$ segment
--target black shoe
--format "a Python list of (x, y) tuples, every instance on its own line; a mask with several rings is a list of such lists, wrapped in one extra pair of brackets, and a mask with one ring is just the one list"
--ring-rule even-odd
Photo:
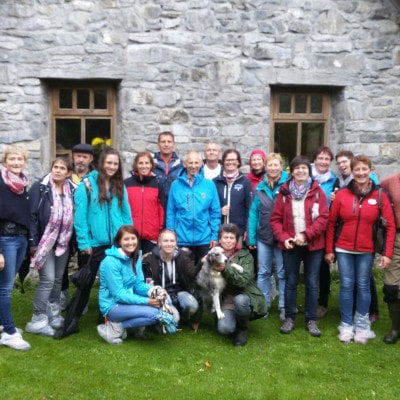
[(233, 341), (234, 346), (245, 346), (247, 343), (248, 333), (247, 329), (245, 330), (238, 330), (235, 334)]
[(383, 341), (384, 343), (389, 344), (394, 344), (399, 340), (400, 336), (400, 332), (395, 330), (392, 330), (384, 336)]
[(73, 318), (68, 326), (64, 326), (64, 328), (59, 330), (54, 334), (54, 338), (59, 340), (69, 336), (72, 334), (80, 332), (79, 331), (79, 319), (75, 317), (76, 318)]

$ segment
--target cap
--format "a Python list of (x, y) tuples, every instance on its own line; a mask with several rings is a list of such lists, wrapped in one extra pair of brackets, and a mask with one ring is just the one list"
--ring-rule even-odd
[(253, 158), (251, 157), (255, 155), (260, 155), (265, 162), (266, 157), (266, 153), (262, 150), (260, 149), (256, 149), (254, 150), (250, 153), (250, 157), (249, 159)]
[(94, 155), (94, 150), (92, 146), (88, 144), (84, 143), (81, 143), (76, 145), (72, 148), (72, 152), (81, 153), (87, 153), (93, 155)]

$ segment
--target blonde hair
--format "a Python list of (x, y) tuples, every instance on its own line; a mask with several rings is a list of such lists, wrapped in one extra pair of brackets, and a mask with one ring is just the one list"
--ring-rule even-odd
[(6, 146), (5, 152), (4, 150), (2, 162), (5, 163), (7, 158), (10, 154), (19, 154), (23, 156), (26, 162), (28, 158), (28, 152), (25, 146), (19, 145), (11, 145), (7, 147)]
[(279, 164), (280, 163), (282, 167), (283, 165), (283, 161), (282, 156), (278, 153), (270, 153), (266, 156), (265, 163), (266, 164), (272, 160), (278, 160)]

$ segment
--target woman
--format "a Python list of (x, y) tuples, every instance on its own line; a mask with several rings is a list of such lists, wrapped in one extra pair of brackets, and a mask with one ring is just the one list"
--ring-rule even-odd
[(62, 280), (69, 254), (69, 245), (73, 230), (73, 193), (75, 186), (69, 179), (72, 172), (72, 165), (67, 159), (59, 157), (54, 160), (51, 167), (51, 172), (40, 181), (35, 183), (30, 190), (30, 235), (29, 239), (30, 251), (32, 255), (30, 268), (39, 271), (39, 283), (35, 293), (33, 308), (33, 315), (31, 321), (26, 324), (26, 332), (48, 336), (54, 336), (54, 330), (62, 327), (64, 321), (60, 314), (60, 296)]
[(234, 149), (228, 149), (223, 153), (222, 160), (222, 171), (220, 175), (213, 180), (217, 189), (220, 202), (222, 217), (222, 223), (233, 223), (237, 225), (240, 231), (241, 236), (245, 238), (247, 227), (248, 214), (251, 200), (251, 186), (249, 181), (239, 170), (241, 163), (241, 157), (239, 152)]
[[(243, 346), (247, 344), (248, 330), (248, 323), (250, 319), (257, 319), (262, 317), (267, 314), (267, 308), (264, 297), (260, 290), (256, 286), (254, 280), (254, 273), (253, 258), (247, 249), (239, 249), (239, 243), (240, 231), (235, 224), (225, 224), (220, 227), (218, 237), (219, 245), (223, 248), (228, 259), (227, 264), (220, 265), (217, 270), (222, 273), (227, 283), (222, 295), (221, 308), (226, 317), (217, 321), (217, 330), (222, 334), (228, 335), (233, 334), (233, 342), (235, 346)], [(243, 268), (242, 274), (235, 268), (230, 265), (234, 262)]]
[(141, 238), (141, 249), (143, 253), (148, 253), (153, 249), (157, 242), (158, 236), (164, 225), (164, 207), (163, 209), (164, 197), (161, 188), (157, 178), (153, 173), (155, 166), (154, 160), (149, 152), (145, 151), (137, 154), (134, 160), (132, 170), (132, 176), (124, 181), (127, 190), (128, 200), (131, 210), (131, 214), (133, 222), (139, 233)]
[(0, 170), (0, 283), (0, 345), (4, 345), (17, 350), (29, 350), (31, 345), (22, 338), (21, 330), (16, 328), (13, 320), (11, 306), (11, 295), (16, 275), (26, 254), (28, 242), (27, 238), (29, 225), (29, 201), (26, 189), (28, 181), (23, 172), (27, 162), (27, 152), (24, 147), (13, 145), (5, 149)]
[(279, 247), (283, 250), (283, 256), (285, 272), (285, 321), (279, 331), (284, 334), (292, 333), (297, 307), (296, 302), (299, 271), (302, 260), (304, 264), (305, 294), (305, 316), (306, 328), (311, 336), (319, 337), (321, 333), (316, 323), (316, 315), (318, 292), (318, 282), (320, 265), (323, 258), (325, 245), (325, 230), (328, 217), (328, 208), (326, 198), (318, 183), (311, 180), (311, 167), (308, 158), (303, 156), (296, 156), (290, 163), (291, 178), (287, 183), (283, 184), (275, 201), (274, 209), (270, 220), (273, 233), (279, 243)]
[(283, 161), (280, 154), (270, 153), (266, 158), (266, 173), (265, 178), (257, 187), (254, 193), (254, 198), (249, 212), (248, 233), (248, 242), (250, 249), (257, 249), (258, 270), (257, 279), (257, 285), (264, 295), (268, 307), (269, 309), (274, 298), (271, 298), (271, 283), (273, 264), (274, 258), (279, 284), (279, 301), (278, 305), (280, 312), (280, 318), (283, 322), (285, 318), (284, 299), (285, 275), (283, 263), (282, 252), (275, 241), (270, 224), (270, 220), (275, 200), (280, 188), (288, 179), (287, 171), (283, 171)]
[[(338, 263), (340, 282), (340, 302), (341, 322), (339, 326), (339, 340), (343, 342), (349, 342), (353, 340), (357, 343), (365, 344), (370, 339), (374, 338), (375, 334), (370, 328), (370, 322), (368, 312), (371, 300), (370, 281), (375, 252), (374, 243), (374, 225), (379, 217), (380, 212), (387, 222), (387, 232), (385, 249), (380, 261), (380, 267), (385, 268), (389, 265), (393, 254), (394, 239), (396, 231), (393, 212), (388, 195), (370, 180), (371, 166), (371, 160), (367, 157), (362, 155), (354, 157), (351, 161), (351, 168), (353, 179), (348, 186), (337, 192), (330, 211), (327, 230), (326, 261), (331, 264), (336, 258)], [(353, 293), (355, 283), (357, 290), (355, 313), (353, 318)], [(379, 192), (381, 199), (381, 207), (379, 207)]]
[(100, 278), (99, 301), (101, 314), (107, 319), (107, 323), (96, 326), (98, 333), (104, 340), (111, 344), (119, 344), (127, 337), (126, 328), (140, 328), (161, 322), (169, 333), (174, 333), (176, 329), (176, 322), (172, 315), (160, 310), (161, 304), (159, 300), (150, 297), (155, 287), (144, 282), (141, 258), (141, 253), (139, 249), (139, 233), (132, 225), (123, 225), (118, 231), (115, 237), (114, 246), (106, 251), (106, 256), (100, 266)]
[(256, 149), (251, 152), (249, 160), (250, 172), (245, 176), (250, 182), (252, 191), (254, 191), (258, 184), (262, 182), (265, 172), (265, 167), (266, 155), (264, 151), (260, 149)]
[(143, 263), (143, 268), (146, 279), (151, 279), (155, 285), (159, 285), (167, 291), (173, 303), (183, 320), (195, 322), (193, 316), (197, 313), (199, 306), (196, 294), (194, 290), (196, 276), (200, 269), (195, 267), (190, 257), (190, 253), (177, 247), (177, 240), (175, 232), (165, 228), (160, 234), (158, 241), (158, 245), (148, 254), (144, 256)]
[(91, 289), (95, 280), (99, 265), (105, 256), (105, 250), (111, 247), (114, 238), (119, 228), (123, 225), (132, 223), (131, 214), (123, 181), (121, 159), (118, 151), (107, 147), (99, 156), (98, 169), (91, 172), (85, 177), (74, 193), (74, 203), (75, 207), (74, 224), (79, 249), (86, 258), (84, 264), (87, 264), (87, 274), (84, 278), (70, 303), (63, 330), (55, 335), (58, 339), (79, 331), (78, 322), (89, 299)]

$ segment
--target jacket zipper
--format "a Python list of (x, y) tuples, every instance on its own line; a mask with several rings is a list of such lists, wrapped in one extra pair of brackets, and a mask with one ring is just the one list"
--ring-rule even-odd
[(141, 234), (143, 238), (143, 232), (144, 234), (143, 228), (143, 224), (144, 208), (144, 187), (143, 184), (141, 188), (142, 200), (141, 209), (142, 213), (141, 228)]
[(359, 207), (358, 205), (359, 211), (357, 219), (357, 222), (355, 234), (355, 239), (354, 241), (353, 250), (356, 250), (356, 244), (358, 232), (360, 219), (361, 214), (362, 204), (363, 198), (360, 198), (359, 203)]

